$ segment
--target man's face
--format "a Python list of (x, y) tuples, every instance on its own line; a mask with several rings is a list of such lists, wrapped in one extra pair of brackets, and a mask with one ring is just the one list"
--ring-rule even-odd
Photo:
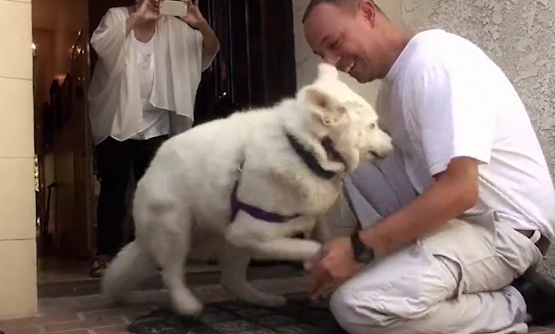
[(344, 8), (325, 3), (316, 6), (306, 20), (304, 24), (305, 36), (309, 45), (315, 53), (319, 55), (326, 61), (334, 65), (340, 70), (349, 74), (361, 83), (368, 82), (380, 78), (381, 74), (378, 70), (380, 66), (380, 48), (379, 33), (375, 28), (376, 8), (368, 2), (363, 2), (356, 8)]

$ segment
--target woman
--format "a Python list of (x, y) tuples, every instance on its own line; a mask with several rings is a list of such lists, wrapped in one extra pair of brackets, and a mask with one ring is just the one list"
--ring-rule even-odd
[(98, 59), (89, 90), (90, 121), (96, 148), (98, 174), (101, 184), (97, 213), (97, 254), (90, 272), (91, 276), (100, 277), (111, 259), (119, 251), (122, 242), (126, 192), (132, 175), (137, 181), (141, 178), (160, 144), (171, 135), (188, 129), (193, 121), (194, 101), (202, 71), (209, 67), (219, 49), (218, 39), (198, 8), (198, 3), (186, 1), (188, 12), (186, 16), (179, 18), (159, 15), (159, 0), (137, 0), (135, 6), (111, 8), (104, 16), (92, 36), (91, 45), (98, 55)]

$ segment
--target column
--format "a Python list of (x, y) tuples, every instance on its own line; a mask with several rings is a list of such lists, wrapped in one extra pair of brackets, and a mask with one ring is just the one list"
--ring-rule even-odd
[(3, 27), (0, 31), (0, 242), (0, 319), (32, 315), (37, 311), (37, 285), (35, 225), (34, 158), (32, 55), (32, 27), (31, 0), (0, 0), (0, 21)]

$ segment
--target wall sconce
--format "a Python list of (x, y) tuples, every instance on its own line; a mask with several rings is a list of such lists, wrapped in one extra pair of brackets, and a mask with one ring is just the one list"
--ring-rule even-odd
[(32, 48), (32, 53), (33, 57), (36, 57), (36, 51), (37, 47), (35, 43), (33, 42), (32, 41), (31, 50)]

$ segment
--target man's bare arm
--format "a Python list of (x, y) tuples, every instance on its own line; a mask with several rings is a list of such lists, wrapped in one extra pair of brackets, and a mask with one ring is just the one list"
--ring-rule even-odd
[(435, 183), (409, 205), (384, 219), (373, 227), (362, 231), (360, 235), (362, 241), (373, 249), (378, 257), (384, 256), (393, 252), (433, 231), (449, 220), (459, 216), (475, 205), (478, 199), (478, 170), (479, 162), (473, 158), (459, 157), (451, 160), (445, 172), (437, 176)]

